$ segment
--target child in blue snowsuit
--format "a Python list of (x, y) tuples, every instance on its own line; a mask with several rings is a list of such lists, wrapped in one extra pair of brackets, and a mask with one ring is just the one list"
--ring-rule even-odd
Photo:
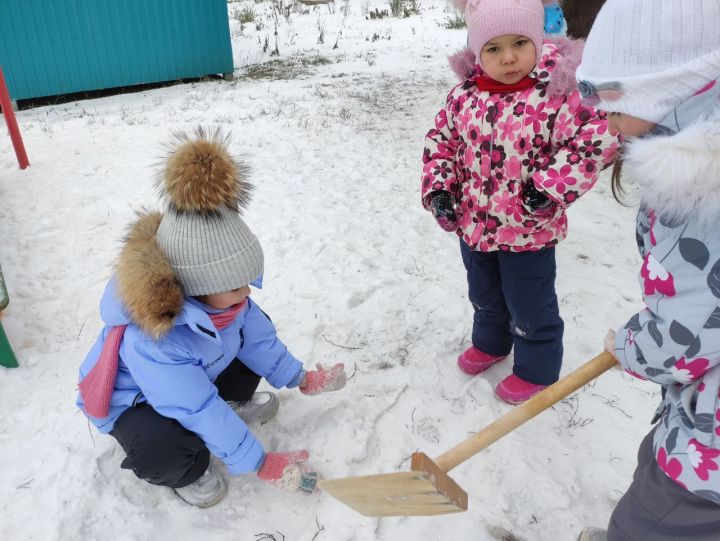
[(101, 316), (106, 325), (80, 368), (80, 390), (76, 403), (100, 432), (113, 435), (128, 454), (121, 465), (149, 483), (171, 487), (186, 502), (205, 508), (218, 502), (226, 494), (227, 482), (209, 455), (219, 458), (231, 474), (257, 472), (258, 477), (283, 489), (314, 493), (317, 475), (306, 463), (308, 451), (267, 453), (245, 423), (266, 421), (276, 413), (279, 402), (275, 393), (254, 393), (262, 377), (275, 388), (297, 388), (309, 395), (341, 388), (346, 383), (343, 364), (308, 372), (278, 338), (271, 320), (250, 297), (250, 284), (260, 288), (264, 262), (261, 244), (237, 212), (249, 201), (250, 186), (244, 179), (245, 168), (231, 157), (226, 148), (226, 138), (199, 130), (193, 137), (180, 136), (168, 158), (163, 172), (162, 191), (168, 207), (165, 213), (141, 212), (131, 228), (101, 303)]

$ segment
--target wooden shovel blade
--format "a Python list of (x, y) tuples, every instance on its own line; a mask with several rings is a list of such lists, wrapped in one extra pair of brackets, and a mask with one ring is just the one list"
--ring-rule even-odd
[(423, 453), (416, 453), (412, 455), (411, 471), (395, 473), (364, 476), (320, 481), (321, 489), (340, 501), (363, 515), (372, 517), (393, 516), (430, 516), (467, 511), (467, 493), (428, 457)]

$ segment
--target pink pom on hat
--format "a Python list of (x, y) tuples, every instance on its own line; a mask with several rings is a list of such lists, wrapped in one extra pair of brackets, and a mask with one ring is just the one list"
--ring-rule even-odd
[(480, 52), (486, 43), (496, 37), (507, 34), (516, 34), (528, 37), (535, 46), (537, 59), (539, 61), (543, 42), (545, 14), (542, 0), (456, 0), (456, 5), (463, 10), (468, 30), (468, 45), (480, 64)]

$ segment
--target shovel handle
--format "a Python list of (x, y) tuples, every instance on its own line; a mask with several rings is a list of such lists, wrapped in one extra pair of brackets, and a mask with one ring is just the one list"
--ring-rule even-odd
[(603, 352), (574, 371), (540, 392), (524, 403), (496, 420), (491, 424), (435, 459), (435, 463), (444, 471), (448, 472), (465, 461), (518, 427), (591, 381), (617, 364), (615, 357), (607, 352)]

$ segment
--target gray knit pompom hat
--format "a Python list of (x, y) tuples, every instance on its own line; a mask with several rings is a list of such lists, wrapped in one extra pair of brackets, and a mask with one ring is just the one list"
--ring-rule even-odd
[(198, 127), (192, 135), (177, 134), (170, 145), (167, 160), (158, 180), (158, 187), (168, 206), (157, 231), (156, 243), (166, 257), (182, 287), (185, 295), (194, 296), (226, 292), (245, 286), (259, 277), (264, 270), (264, 255), (258, 240), (240, 216), (239, 210), (247, 207), (252, 187), (246, 180), (247, 167), (232, 157), (227, 150), (228, 138), (219, 131), (210, 133)]

